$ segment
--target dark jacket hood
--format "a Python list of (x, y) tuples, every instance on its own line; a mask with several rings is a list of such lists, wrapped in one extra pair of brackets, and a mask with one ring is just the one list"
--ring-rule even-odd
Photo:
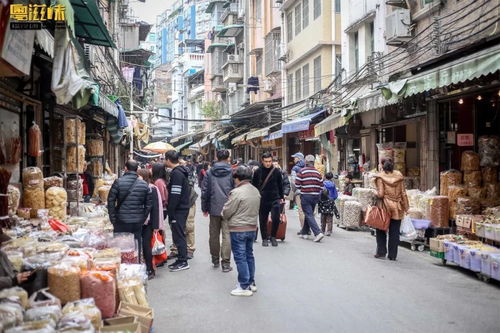
[(230, 165), (226, 163), (222, 162), (216, 162), (211, 169), (211, 171), (212, 175), (219, 178), (220, 177), (225, 177), (231, 174), (232, 170)]
[(189, 170), (186, 166), (180, 165), (173, 169), (176, 171), (181, 172), (187, 177), (189, 176)]

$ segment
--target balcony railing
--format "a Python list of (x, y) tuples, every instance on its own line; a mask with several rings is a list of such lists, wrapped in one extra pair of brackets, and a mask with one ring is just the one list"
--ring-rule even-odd
[[(231, 3), (222, 13), (220, 19), (221, 22), (225, 25), (234, 24), (238, 14), (238, 4), (236, 3)], [(230, 19), (230, 23), (229, 21), (228, 19)], [(228, 22), (225, 21), (228, 20)]]
[(212, 91), (215, 92), (222, 92), (226, 91), (226, 87), (224, 85), (223, 78), (220, 76), (216, 76), (212, 78)]

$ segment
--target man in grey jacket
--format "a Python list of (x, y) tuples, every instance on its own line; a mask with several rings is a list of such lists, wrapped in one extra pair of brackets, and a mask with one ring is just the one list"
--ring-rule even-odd
[(225, 221), (227, 220), (231, 238), (231, 246), (238, 273), (238, 286), (230, 294), (234, 296), (251, 296), (257, 289), (255, 282), (255, 260), (253, 254), (253, 245), (256, 235), (258, 219), (260, 207), (260, 192), (250, 182), (252, 175), (252, 171), (248, 167), (242, 166), (237, 167), (233, 176), (236, 184), (236, 188), (230, 192), (228, 200), (224, 206), (222, 214)]
[[(202, 210), (205, 216), (210, 215), (209, 234), (209, 241), (210, 251), (214, 268), (218, 268), (221, 262), (223, 272), (228, 272), (232, 270), (230, 265), (231, 247), (227, 222), (222, 219), (222, 210), (230, 192), (234, 187), (234, 181), (232, 177), (232, 170), (230, 164), (230, 155), (228, 150), (224, 149), (217, 151), (217, 161), (209, 171), (203, 181), (201, 198), (202, 202)], [(219, 240), (222, 233), (222, 244)]]

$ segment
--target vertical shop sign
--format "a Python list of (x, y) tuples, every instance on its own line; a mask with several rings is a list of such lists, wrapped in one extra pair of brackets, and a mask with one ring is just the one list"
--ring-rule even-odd
[(472, 134), (457, 134), (457, 145), (462, 147), (473, 146), (474, 144), (474, 135)]
[(30, 74), (32, 56), (35, 34), (35, 30), (12, 30), (7, 25), (4, 40), (3, 47), (1, 51), (1, 57), (16, 69), (26, 75)]

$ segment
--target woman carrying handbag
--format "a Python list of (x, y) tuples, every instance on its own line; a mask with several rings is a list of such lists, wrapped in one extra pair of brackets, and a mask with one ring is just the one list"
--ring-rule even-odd
[(384, 259), (387, 253), (388, 259), (395, 261), (397, 256), (399, 241), (401, 221), (409, 208), (409, 204), (404, 184), (404, 178), (400, 171), (394, 170), (394, 164), (391, 159), (387, 159), (382, 162), (383, 170), (376, 175), (377, 197), (381, 199), (382, 208), (390, 219), (388, 228), (389, 238), (387, 252), (387, 230), (376, 229), (377, 250), (374, 258)]

